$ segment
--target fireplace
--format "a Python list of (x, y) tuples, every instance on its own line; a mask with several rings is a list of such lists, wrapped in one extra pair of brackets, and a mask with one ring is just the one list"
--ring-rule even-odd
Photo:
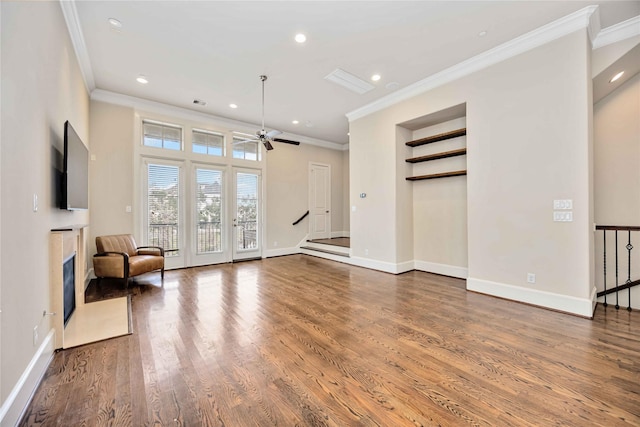
[(75, 262), (76, 254), (75, 252), (63, 261), (63, 297), (64, 319), (64, 325), (66, 326), (70, 318), (76, 307), (75, 294)]

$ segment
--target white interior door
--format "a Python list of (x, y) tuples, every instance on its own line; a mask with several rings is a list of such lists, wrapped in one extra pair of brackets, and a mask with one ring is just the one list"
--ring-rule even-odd
[(310, 234), (310, 239), (322, 239), (331, 238), (331, 170), (329, 165), (314, 163), (310, 163), (309, 168), (309, 188)]
[(261, 218), (262, 214), (261, 209), (261, 176), (260, 171), (255, 170), (234, 168), (233, 172), (234, 180), (234, 203), (232, 223), (232, 242), (233, 248), (232, 253), (234, 261), (257, 258), (261, 258)]

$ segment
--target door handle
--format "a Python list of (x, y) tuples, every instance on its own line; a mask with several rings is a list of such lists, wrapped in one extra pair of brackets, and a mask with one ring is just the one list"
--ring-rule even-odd
[(326, 211), (325, 213), (329, 213), (331, 211), (327, 210)]

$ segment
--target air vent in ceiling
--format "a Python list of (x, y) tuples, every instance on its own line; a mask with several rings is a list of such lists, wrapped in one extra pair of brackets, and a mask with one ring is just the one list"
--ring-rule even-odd
[(350, 90), (359, 94), (363, 94), (375, 88), (373, 85), (341, 69), (337, 68), (332, 72), (325, 77), (326, 80), (333, 82), (342, 86)]

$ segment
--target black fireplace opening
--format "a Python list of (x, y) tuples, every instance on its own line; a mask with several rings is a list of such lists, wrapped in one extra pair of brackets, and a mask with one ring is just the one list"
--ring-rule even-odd
[(64, 311), (64, 325), (66, 326), (76, 306), (75, 297), (75, 253), (63, 261), (63, 289)]

